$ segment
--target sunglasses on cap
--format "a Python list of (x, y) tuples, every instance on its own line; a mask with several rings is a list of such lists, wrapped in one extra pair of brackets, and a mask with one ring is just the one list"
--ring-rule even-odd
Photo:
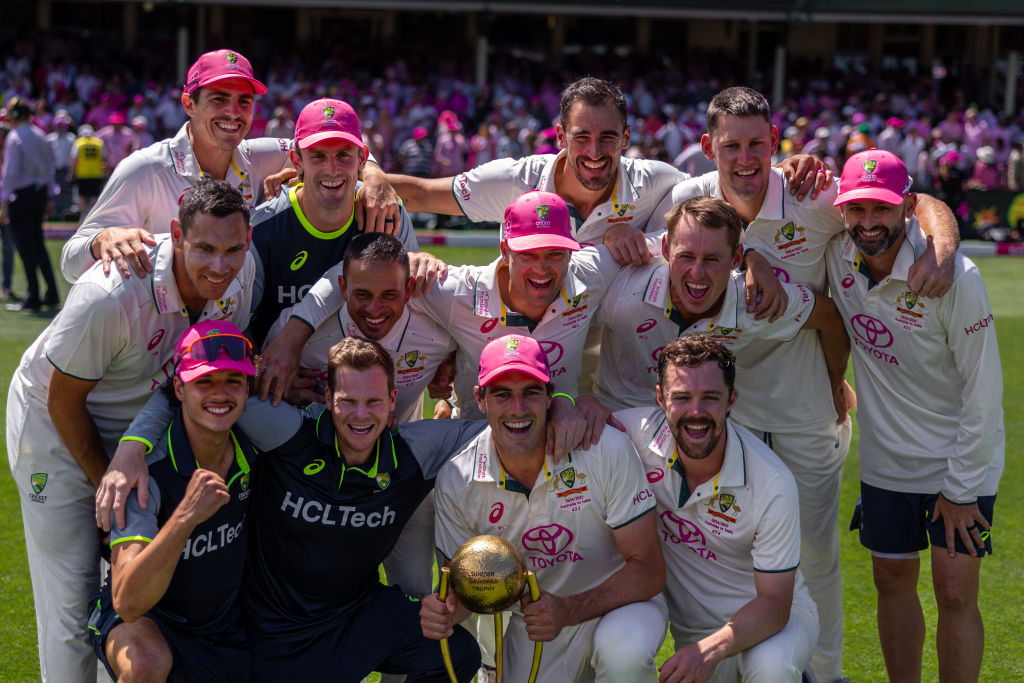
[(184, 359), (211, 362), (216, 360), (222, 351), (226, 352), (232, 360), (240, 361), (246, 358), (251, 358), (252, 345), (249, 339), (241, 335), (229, 334), (217, 334), (200, 338), (190, 344), (178, 359), (175, 365), (179, 365)]

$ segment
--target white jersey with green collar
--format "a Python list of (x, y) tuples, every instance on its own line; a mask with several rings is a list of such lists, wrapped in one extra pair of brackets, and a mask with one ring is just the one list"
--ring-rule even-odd
[[(606, 231), (613, 225), (622, 224), (646, 231), (653, 212), (672, 187), (688, 178), (687, 174), (661, 161), (620, 157), (619, 166), (611, 196), (607, 201), (597, 206), (585, 220), (569, 204), (574, 236), (578, 241), (600, 244)], [(506, 207), (517, 197), (525, 192), (536, 189), (557, 193), (555, 182), (556, 168), (565, 160), (565, 150), (557, 154), (530, 155), (521, 159), (497, 159), (455, 176), (452, 185), (452, 192), (463, 213), (472, 221), (502, 221)]]
[(88, 270), (71, 289), (63, 309), (24, 354), (17, 372), (30, 391), (45, 399), (53, 369), (78, 379), (97, 383), (87, 396), (87, 407), (98, 428), (107, 452), (112, 455), (124, 430), (155, 390), (173, 375), (173, 350), (180, 336), (194, 322), (225, 319), (242, 328), (248, 318), (254, 264), (250, 254), (221, 300), (208, 301), (196, 319), (190, 319), (177, 288), (172, 268), (172, 243), (169, 235), (161, 235), (149, 252), (155, 269), (147, 278), (123, 278), (116, 270), (105, 276), (99, 264)]
[(584, 248), (572, 254), (567, 274), (559, 294), (536, 323), (507, 308), (500, 293), (496, 274), (500, 259), (483, 266), (463, 266), (450, 268), (446, 280), (435, 284), (431, 292), (418, 299), (418, 306), (453, 336), (457, 342), (455, 391), (459, 416), (472, 419), (483, 416), (473, 395), (481, 352), (488, 342), (508, 334), (531, 335), (539, 341), (546, 354), (555, 390), (575, 396), (581, 368), (581, 360), (590, 323), (609, 285), (619, 269), (604, 246)]
[[(654, 405), (658, 358), (663, 347), (677, 337), (692, 334), (706, 334), (728, 346), (738, 358), (738, 365), (744, 365), (745, 348), (758, 340), (788, 341), (800, 334), (815, 305), (814, 291), (802, 284), (782, 283), (788, 297), (787, 310), (774, 322), (765, 319), (758, 320), (746, 310), (744, 274), (734, 271), (724, 291), (724, 298), (719, 312), (687, 326), (673, 309), (670, 290), (669, 264), (660, 260), (644, 266), (627, 266), (620, 271), (603, 300), (594, 321), (602, 329), (600, 359), (594, 378), (594, 396), (612, 410)], [(741, 382), (750, 374), (737, 372), (738, 404), (760, 401), (753, 389), (747, 390)]]
[(829, 245), (827, 262), (830, 285), (850, 337), (858, 400), (857, 418), (860, 425), (860, 480), (887, 490), (934, 494), (940, 492), (953, 503), (971, 503), (980, 495), (995, 495), (1004, 464), (1003, 380), (992, 310), (980, 273), (974, 263), (958, 252), (952, 288), (940, 299), (918, 297), (907, 288), (908, 270), (927, 245), (926, 236), (912, 217), (889, 277), (875, 284), (862, 263), (859, 250), (847, 234), (840, 235)]
[[(119, 164), (107, 182), (95, 205), (62, 250), (61, 269), (67, 279), (73, 282), (87, 270), (95, 260), (90, 250), (93, 238), (104, 229), (110, 227), (140, 227), (156, 235), (169, 232), (172, 219), (177, 219), (179, 205), (184, 192), (207, 176), (199, 166), (192, 149), (186, 122), (174, 136), (132, 153)], [(242, 141), (234, 151), (224, 180), (242, 193), (250, 211), (254, 210), (265, 178), (288, 165), (292, 141), (273, 138), (257, 138)]]
[(543, 590), (562, 596), (575, 594), (597, 586), (626, 564), (611, 532), (627, 525), (653, 509), (653, 494), (644, 476), (643, 469), (628, 438), (616, 430), (605, 430), (598, 444), (587, 451), (574, 450), (556, 465), (547, 457), (540, 474), (529, 489), (506, 474), (496, 454), (489, 426), (441, 470), (435, 483), (436, 526), (435, 531), (437, 549), (449, 560), (464, 542), (479, 534), (493, 534), (506, 539), (522, 552), (528, 570), (534, 571)]
[[(658, 528), (667, 570), (666, 596), (673, 628), (689, 634), (705, 634), (722, 628), (740, 608), (756, 597), (755, 573), (778, 573), (796, 570), (800, 559), (800, 532), (797, 487), (791, 473), (770, 448), (745, 429), (727, 420), (725, 460), (717, 476), (690, 491), (664, 413), (658, 408), (637, 408), (617, 412), (640, 456), (657, 503)], [(798, 569), (794, 581), (793, 601), (805, 601), (813, 611), (813, 603)]]
[[(395, 366), (395, 387), (398, 393), (395, 413), (400, 424), (422, 419), (422, 396), (424, 390), (440, 364), (457, 346), (447, 330), (416, 309), (416, 300), (411, 300), (389, 332), (377, 342), (385, 348)], [(317, 329), (303, 347), (300, 366), (321, 370), (321, 380), (326, 382), (327, 361), (330, 348), (346, 337), (363, 337), (360, 331), (344, 306)], [(278, 335), (291, 316), (291, 309), (285, 309), (267, 336), (267, 345)]]

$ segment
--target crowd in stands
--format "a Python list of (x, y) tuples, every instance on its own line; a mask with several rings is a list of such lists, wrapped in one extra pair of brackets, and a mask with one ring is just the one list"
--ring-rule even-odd
[[(500, 75), (477, 88), (470, 73), (473, 64), (455, 48), (429, 44), (404, 49), (401, 55), (368, 42), (319, 54), (286, 54), (257, 69), (267, 75), (268, 94), (258, 99), (250, 136), (292, 137), (296, 112), (311, 99), (327, 95), (349, 101), (356, 109), (372, 152), (384, 168), (419, 176), (449, 176), (493, 159), (558, 150), (555, 129), (561, 85), (583, 72), (618, 79), (629, 100), (632, 137), (628, 155), (662, 159), (694, 174), (714, 169), (699, 148), (707, 100), (724, 85), (744, 82), (741, 65), (721, 54), (703, 54), (680, 65), (668, 59), (583, 51), (556, 69), (544, 62), (497, 51), (491, 71)], [(970, 72), (958, 75), (841, 72), (817, 63), (792, 62), (784, 102), (774, 110), (780, 137), (779, 157), (800, 152), (815, 154), (837, 171), (848, 155), (873, 146), (890, 150), (905, 160), (918, 188), (942, 197), (965, 218), (964, 189), (1020, 189), (1024, 188), (1024, 116), (1002, 116), (998, 102), (986, 102)], [(37, 38), (16, 44), (2, 60), (0, 103), (16, 95), (36, 101), (35, 123), (50, 135), (57, 160), (57, 183), (64, 189), (57, 213), (69, 211), (75, 134), (102, 139), (106, 173), (131, 151), (173, 134), (184, 122), (179, 89), (165, 55), (155, 47), (115, 59), (109, 56), (78, 59), (66, 42)], [(770, 86), (760, 74), (753, 86), (769, 93)]]

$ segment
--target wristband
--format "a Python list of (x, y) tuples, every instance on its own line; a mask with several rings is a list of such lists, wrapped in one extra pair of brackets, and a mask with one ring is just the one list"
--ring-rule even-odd
[(574, 407), (576, 404), (575, 400), (567, 394), (563, 393), (552, 393), (552, 399), (559, 397), (563, 397), (568, 399)]

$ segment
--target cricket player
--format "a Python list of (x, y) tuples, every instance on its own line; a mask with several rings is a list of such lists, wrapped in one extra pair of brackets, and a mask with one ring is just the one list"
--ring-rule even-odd
[[(372, 671), (408, 675), (414, 680), (447, 680), (439, 647), (420, 633), (417, 603), (396, 586), (384, 586), (378, 579), (378, 566), (390, 552), (409, 517), (432, 488), (439, 468), (487, 425), (482, 421), (418, 421), (389, 429), (388, 422), (395, 408), (394, 363), (379, 343), (347, 336), (330, 351), (326, 407), (317, 404), (304, 411), (251, 398), (238, 425), (263, 454), (253, 471), (257, 484), (250, 505), (252, 528), (245, 584), (242, 590), (255, 681), (281, 681), (301, 670), (307, 677), (356, 682)], [(164, 432), (170, 415), (164, 402), (154, 400), (139, 414), (124, 438), (151, 443)], [(458, 680), (470, 681), (480, 663), (479, 647), (469, 633), (460, 628), (451, 642)], [(117, 462), (141, 458), (140, 443), (122, 443)]]
[(99, 264), (89, 270), (71, 290), (62, 311), (26, 351), (12, 379), (7, 405), (7, 447), (12, 473), (19, 489), (36, 613), (41, 673), (44, 681), (95, 681), (96, 661), (88, 645), (85, 603), (99, 584), (99, 542), (93, 510), (96, 488), (123, 431), (151, 394), (173, 374), (173, 347), (183, 331), (196, 321), (228, 319), (241, 328), (247, 322), (254, 265), (249, 251), (249, 212), (244, 200), (229, 183), (207, 179), (185, 193), (170, 235), (159, 237), (148, 251), (154, 271), (144, 278), (124, 278), (119, 272), (108, 277)]
[[(543, 594), (537, 602), (523, 596), (506, 631), (504, 661), (508, 680), (525, 680), (532, 664), (533, 641), (545, 642), (538, 681), (654, 681), (654, 659), (666, 631), (664, 604), (659, 594), (664, 584), (664, 563), (655, 530), (654, 496), (627, 436), (615, 430), (605, 430), (597, 444), (587, 451), (575, 450), (556, 464), (545, 452), (546, 417), (551, 401), (551, 376), (542, 344), (532, 337), (510, 333), (489, 343), (482, 352), (475, 395), (489, 425), (438, 476), (435, 495), (437, 548), (448, 561), (465, 541), (481, 533), (504, 537), (522, 551), (528, 569), (535, 571)], [(446, 638), (469, 613), (452, 592), (443, 603), (434, 594), (423, 599), (421, 613), (423, 633), (431, 638)]]
[(245, 434), (234, 426), (243, 411), (248, 395), (250, 377), (255, 374), (249, 341), (231, 322), (206, 320), (189, 328), (176, 344), (174, 377), (162, 389), (176, 403), (172, 424), (154, 447), (149, 468), (149, 502), (143, 510), (135, 494), (129, 497), (125, 528), (113, 525), (111, 536), (111, 572), (90, 613), (90, 636), (95, 652), (114, 680), (197, 680), (230, 682), (249, 680), (251, 666), (238, 599), (246, 556), (251, 485), (250, 469), (257, 455)]
[[(778, 319), (757, 318), (747, 309), (744, 274), (734, 270), (742, 261), (741, 220), (733, 207), (720, 198), (694, 197), (674, 206), (668, 217), (668, 230), (663, 239), (663, 250), (669, 262), (655, 261), (642, 267), (624, 266), (606, 294), (594, 320), (602, 329), (600, 360), (594, 381), (595, 397), (615, 410), (650, 405), (654, 399), (659, 353), (670, 341), (684, 334), (705, 334), (722, 343), (741, 359), (747, 346), (760, 340), (790, 341), (804, 330), (818, 330), (833, 392), (843, 392), (850, 345), (841, 319), (831, 299), (805, 285), (789, 282), (781, 284), (787, 295), (788, 307)], [(757, 396), (741, 396), (738, 400), (758, 402)]]
[[(368, 147), (363, 143), (358, 117), (350, 105), (340, 100), (322, 98), (306, 104), (297, 118), (291, 161), (298, 171), (299, 183), (259, 207), (253, 218), (253, 245), (258, 255), (253, 316), (247, 332), (260, 346), (282, 310), (298, 302), (315, 282), (341, 261), (354, 235), (356, 198), (363, 186), (358, 176), (367, 163)], [(404, 209), (400, 209), (400, 223), (393, 231), (411, 253), (418, 250), (412, 223)], [(327, 364), (325, 354), (320, 364)]]
[(912, 181), (902, 160), (887, 151), (869, 150), (854, 155), (845, 163), (835, 203), (841, 210), (846, 230), (827, 246), (828, 281), (853, 343), (853, 363), (859, 404), (861, 497), (860, 540), (871, 551), (874, 579), (878, 594), (878, 629), (890, 680), (920, 680), (925, 627), (917, 590), (921, 551), (931, 545), (932, 580), (939, 614), (936, 640), (940, 680), (978, 680), (984, 645), (983, 625), (977, 602), (980, 562), (992, 549), (990, 530), (998, 484), (1004, 466), (1003, 381), (993, 314), (980, 273), (974, 263), (957, 252), (952, 288), (942, 299), (917, 293), (910, 283), (912, 266), (930, 244), (913, 213), (918, 196), (908, 191)]
[[(382, 233), (367, 233), (354, 236), (345, 253), (343, 274), (337, 282), (346, 304), (315, 332), (303, 349), (301, 367), (317, 371), (317, 380), (326, 383), (329, 350), (346, 337), (358, 337), (374, 341), (387, 351), (395, 373), (396, 404), (394, 414), (400, 425), (422, 419), (424, 390), (441, 364), (457, 346), (448, 331), (409, 304), (413, 286), (406, 249), (396, 237)], [(405, 593), (418, 597), (428, 594), (432, 587), (433, 532), (434, 518), (432, 495), (428, 495), (404, 528), (395, 548), (383, 563), (389, 582), (399, 585)], [(293, 389), (287, 399), (295, 405), (303, 405), (311, 400), (322, 400), (323, 390)], [(271, 330), (270, 340), (290, 317), (290, 309), (285, 309)]]
[(727, 418), (737, 397), (734, 382), (737, 372), (734, 356), (722, 342), (707, 335), (689, 335), (669, 342), (658, 361), (657, 408), (636, 408), (616, 413), (626, 425), (654, 490), (660, 523), (658, 530), (667, 567), (666, 591), (675, 652), (661, 667), (661, 683), (688, 681), (799, 683), (808, 664), (818, 636), (817, 610), (799, 571), (800, 535), (796, 482), (775, 453), (752, 434)]
[[(832, 392), (821, 345), (806, 331), (790, 342), (761, 341), (751, 344), (741, 354), (737, 383), (739, 400), (732, 418), (765, 440), (794, 473), (800, 493), (802, 570), (820, 613), (821, 634), (812, 665), (819, 683), (842, 680), (842, 603), (838, 531), (838, 504), (842, 469), (850, 437), (846, 393)], [(825, 292), (824, 249), (830, 239), (843, 230), (841, 216), (832, 205), (835, 195), (834, 184), (815, 198), (801, 201), (792, 194), (790, 181), (769, 166), (779, 141), (767, 100), (754, 89), (733, 86), (713, 97), (707, 112), (708, 132), (701, 138), (705, 156), (715, 161), (718, 171), (676, 186), (654, 216), (664, 216), (677, 203), (692, 196), (712, 196), (724, 199), (736, 209), (745, 225), (741, 239), (748, 253), (745, 263), (755, 262), (764, 257), (782, 282), (802, 282), (817, 292)], [(941, 202), (930, 198), (919, 213), (933, 241), (914, 267), (913, 289), (929, 296), (941, 296), (951, 281), (953, 257), (959, 232), (951, 211)]]
[[(143, 278), (153, 269), (146, 248), (154, 243), (153, 236), (168, 231), (184, 192), (203, 178), (209, 177), (226, 180), (242, 194), (251, 213), (255, 207), (264, 178), (288, 165), (291, 142), (272, 138), (245, 140), (252, 121), (254, 96), (267, 93), (265, 85), (255, 78), (250, 62), (237, 51), (223, 49), (205, 53), (189, 68), (180, 101), (189, 119), (175, 135), (129, 155), (113, 172), (97, 202), (62, 250), (61, 271), (73, 283), (98, 259), (108, 273), (112, 263), (126, 279), (133, 272)], [(367, 196), (370, 200), (365, 226), (375, 231), (385, 231), (384, 219), (398, 220), (398, 203), (375, 163), (366, 172)]]

